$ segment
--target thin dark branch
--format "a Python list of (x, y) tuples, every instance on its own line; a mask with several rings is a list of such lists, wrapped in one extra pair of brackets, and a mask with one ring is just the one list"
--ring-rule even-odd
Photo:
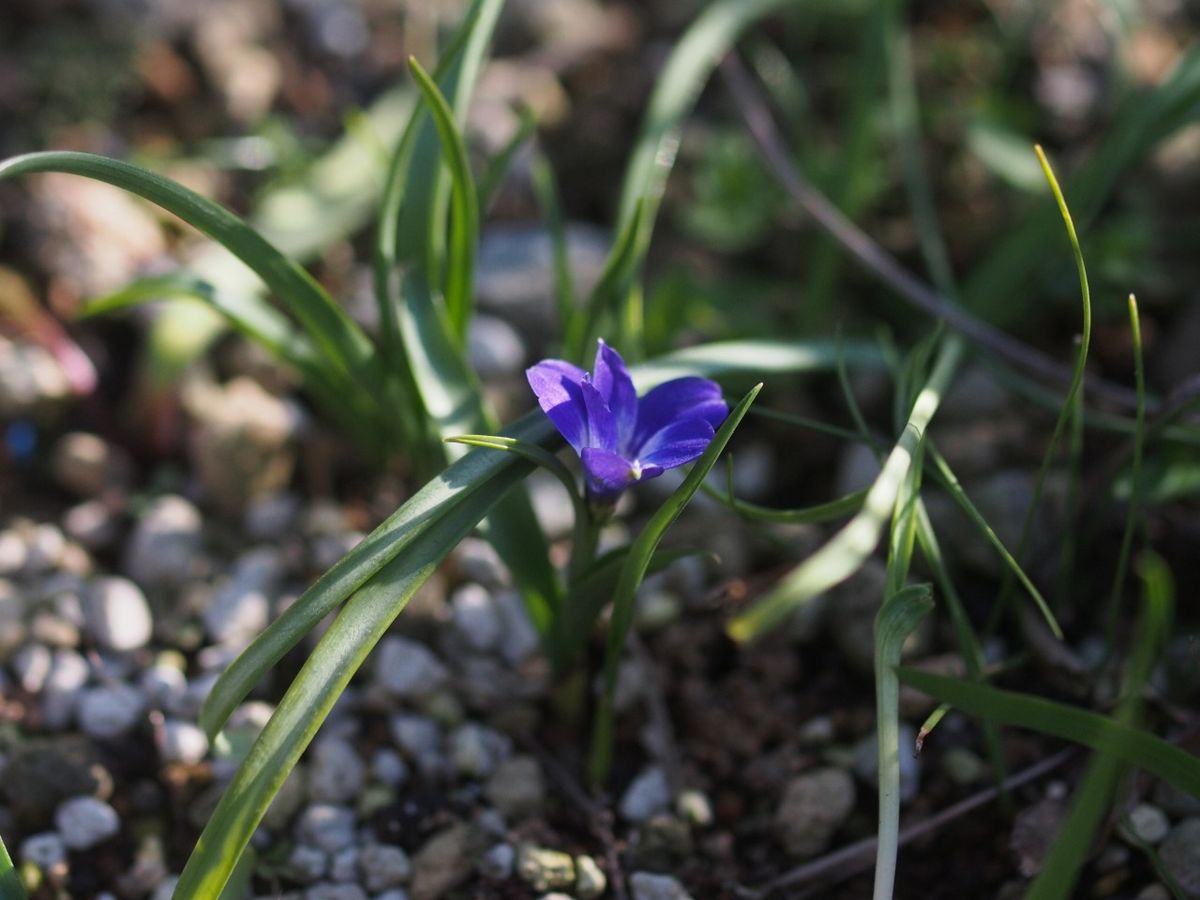
[[(769, 109), (737, 54), (729, 54), (721, 65), (722, 76), (765, 161), (788, 194), (863, 267), (920, 310), (941, 320), (971, 340), (1026, 371), (1048, 380), (1065, 385), (1071, 381), (1072, 370), (1032, 347), (974, 317), (962, 307), (953, 303), (904, 268), (897, 260), (846, 217), (802, 176), (786, 151)], [(1087, 390), (1126, 409), (1136, 407), (1136, 392), (1127, 387), (1089, 376), (1084, 383)], [(1147, 400), (1148, 409), (1157, 410), (1161, 402)]]
[[(869, 869), (874, 861), (877, 843), (876, 838), (867, 838), (851, 844), (823, 857), (797, 867), (757, 888), (739, 887), (737, 893), (748, 900), (758, 900), (783, 889), (821, 880), (824, 887), (842, 881)], [(1053, 771), (1077, 754), (1077, 748), (1070, 747), (1006, 779), (1001, 788), (989, 787), (901, 831), (898, 843), (901, 847), (936, 831), (995, 799), (1002, 793), (1010, 792)]]

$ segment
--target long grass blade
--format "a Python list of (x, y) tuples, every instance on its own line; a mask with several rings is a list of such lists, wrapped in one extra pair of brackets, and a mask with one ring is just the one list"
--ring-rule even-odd
[(874, 625), (876, 705), (877, 712), (879, 824), (878, 828), (874, 893), (875, 900), (890, 900), (894, 886), (898, 848), (900, 808), (899, 683), (896, 673), (904, 643), (917, 626), (933, 608), (932, 590), (928, 584), (910, 586), (890, 595), (879, 610)]
[(15, 867), (2, 838), (0, 838), (0, 900), (26, 900), (27, 894), (19, 873)]
[(1114, 641), (1134, 533), (1140, 516), (1142, 467), (1145, 437), (1145, 380), (1142, 339), (1136, 298), (1131, 294), (1128, 298), (1128, 309), (1134, 358), (1135, 381), (1138, 399), (1136, 410), (1136, 424), (1133, 440), (1133, 457), (1131, 471), (1130, 494), (1126, 508), (1126, 518), (1107, 611), (1107, 629), (1110, 646)]
[(531, 140), (537, 127), (537, 119), (529, 107), (522, 107), (519, 111), (519, 123), (511, 136), (487, 162), (479, 179), (477, 192), (480, 220), (484, 218), (503, 186), (517, 156)]
[[(1070, 810), (1044, 861), (1042, 870), (1026, 895), (1027, 900), (1053, 900), (1070, 896), (1091, 848), (1094, 836), (1102, 823), (1126, 766), (1112, 751), (1102, 748), (1095, 755), (1076, 793)], [(1155, 556), (1146, 556), (1142, 567), (1145, 603), (1132, 658), (1126, 672), (1122, 701), (1115, 715), (1115, 720), (1130, 727), (1136, 725), (1140, 714), (1143, 691), (1168, 632), (1173, 602), (1170, 574), (1161, 559)]]
[(478, 198), (465, 144), (454, 119), (452, 110), (434, 81), (414, 58), (410, 58), (409, 65), (434, 122), (443, 147), (443, 155), (450, 173), (451, 196), (450, 239), (447, 254), (443, 294), (450, 326), (460, 342), (464, 341), (473, 310), (474, 266), (479, 229), (479, 211)]
[(513, 457), (514, 464), (485, 482), (450, 513), (440, 516), (352, 596), (309, 657), (219, 801), (180, 877), (176, 897), (214, 897), (222, 889), (276, 792), (318, 730), (332, 706), (369, 653), (411, 597), (453, 547), (474, 527), (476, 523), (529, 469), (529, 462)]
[(134, 193), (174, 214), (212, 238), (252, 269), (303, 325), (311, 340), (333, 366), (355, 378), (365, 390), (373, 390), (378, 384), (374, 369), (374, 349), (365, 335), (304, 269), (290, 260), (233, 213), (176, 182), (130, 164), (90, 154), (65, 150), (24, 155), (0, 162), (0, 178), (55, 171), (91, 178)]
[(538, 153), (531, 166), (531, 184), (547, 231), (551, 241), (554, 272), (555, 300), (561, 331), (564, 335), (573, 331), (575, 327), (573, 320), (577, 313), (574, 281), (570, 269), (565, 224), (562, 211), (557, 180), (552, 166), (546, 157)]
[(904, 430), (885, 460), (879, 475), (869, 489), (862, 509), (823, 547), (789, 574), (773, 591), (731, 622), (727, 630), (736, 641), (748, 641), (783, 620), (791, 611), (818, 594), (833, 587), (857, 571), (878, 545), (880, 533), (892, 513), (895, 502), (918, 447), (963, 354), (964, 346), (959, 338), (952, 336), (945, 340), (929, 379), (917, 397)]
[(1194, 796), (1200, 798), (1200, 759), (1146, 731), (1128, 726), (1111, 718), (1042, 698), (901, 667), (898, 671), (900, 681), (962, 711), (994, 720), (1000, 723), (1025, 728), (1067, 740), (1097, 750), (1109, 750), (1123, 760), (1167, 781)]
[[(1019, 561), (1023, 556), (1027, 547), (1035, 514), (1039, 506), (1046, 479), (1064, 429), (1074, 414), (1077, 394), (1081, 391), (1091, 337), (1092, 317), (1090, 290), (1085, 263), (1073, 219), (1058, 181), (1042, 149), (1039, 145), (1035, 149), (1044, 174), (1054, 195), (1073, 253), (1080, 285), (1082, 316), (1082, 335), (1073, 370), (1072, 379), (1040, 466), (1035, 482), (1031, 501), (1024, 517), (1017, 547), (1013, 555)], [(993, 615), (997, 615), (1005, 609), (1012, 590), (1013, 576), (1007, 569)], [(1061, 637), (1061, 631), (1056, 631), (1056, 636)]]
[(613, 608), (606, 644), (603, 692), (597, 707), (593, 729), (589, 772), (593, 783), (600, 784), (606, 779), (611, 765), (613, 734), (613, 697), (616, 687), (620, 658), (633, 616), (636, 593), (659, 543), (667, 530), (678, 518), (705, 479), (761, 389), (761, 382), (748, 392), (728, 416), (701, 457), (695, 462), (680, 487), (659, 507), (633, 543), (622, 567), (613, 595)]

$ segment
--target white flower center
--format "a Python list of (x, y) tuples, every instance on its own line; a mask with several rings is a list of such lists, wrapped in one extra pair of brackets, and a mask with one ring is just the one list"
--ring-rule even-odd
[(641, 462), (635, 459), (631, 465), (630, 473), (632, 477), (632, 480), (640, 480), (643, 471)]

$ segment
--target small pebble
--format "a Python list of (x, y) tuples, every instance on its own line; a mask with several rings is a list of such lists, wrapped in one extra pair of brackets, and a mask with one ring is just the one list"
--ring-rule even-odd
[(326, 737), (317, 741), (311, 752), (308, 783), (310, 800), (320, 803), (342, 803), (350, 801), (361, 791), (366, 778), (366, 767), (352, 745), (344, 739)]
[(326, 874), (329, 858), (325, 851), (316, 847), (303, 844), (296, 844), (289, 855), (285, 864), (288, 877), (301, 884), (310, 884), (319, 880)]
[(652, 816), (669, 808), (672, 798), (665, 771), (659, 767), (651, 767), (639, 774), (624, 792), (619, 803), (619, 811), (622, 817), (628, 821), (636, 823), (646, 821)]
[(345, 883), (357, 880), (358, 861), (360, 854), (359, 847), (351, 846), (340, 851), (333, 856), (330, 868), (330, 877), (334, 882)]
[(97, 578), (85, 592), (83, 609), (85, 624), (89, 635), (100, 649), (121, 652), (133, 650), (146, 645), (152, 636), (152, 621), (150, 609), (142, 590), (129, 579), (114, 576)]
[(449, 753), (455, 770), (466, 777), (476, 779), (488, 777), (511, 752), (511, 740), (500, 733), (474, 722), (469, 722), (460, 726), (451, 733), (449, 739)]
[(174, 719), (166, 719), (156, 733), (160, 757), (164, 763), (196, 764), (204, 758), (208, 750), (208, 740), (202, 729), (190, 722)]
[(479, 864), (480, 873), (489, 880), (500, 881), (506, 880), (511, 876), (515, 864), (516, 852), (512, 845), (507, 843), (499, 843), (490, 848), (482, 857)]
[(680, 793), (675, 805), (676, 813), (685, 821), (691, 825), (700, 828), (705, 828), (712, 824), (714, 816), (710, 800), (703, 792), (692, 789), (686, 789)]
[(1142, 843), (1154, 846), (1162, 842), (1167, 836), (1170, 830), (1170, 821), (1162, 809), (1147, 803), (1141, 803), (1134, 807), (1119, 824), (1119, 832), (1133, 844)]
[(309, 844), (328, 853), (333, 853), (355, 842), (355, 814), (350, 808), (328, 804), (314, 804), (304, 809), (300, 816), (296, 825), (296, 836), (299, 843)]
[(1177, 883), (1184, 896), (1192, 900), (1200, 897), (1200, 817), (1191, 817), (1177, 824), (1158, 848), (1160, 861), (1163, 867)]
[(141, 693), (134, 687), (121, 683), (86, 689), (80, 693), (76, 713), (81, 730), (89, 736), (102, 739), (115, 738), (131, 730), (144, 716), (145, 704)]
[(575, 856), (576, 880), (574, 890), (575, 897), (579, 900), (593, 900), (603, 895), (607, 887), (607, 880), (603, 871), (592, 857), (584, 855)]
[(394, 750), (385, 747), (376, 750), (371, 759), (370, 770), (375, 780), (390, 787), (398, 787), (404, 784), (409, 778), (409, 769), (402, 756)]
[(829, 845), (835, 833), (850, 815), (854, 808), (856, 796), (854, 780), (846, 770), (829, 767), (809, 771), (791, 780), (786, 787), (775, 817), (779, 841), (788, 853), (798, 858), (808, 858), (824, 851)]
[(259, 547), (245, 553), (238, 558), (229, 577), (210, 597), (202, 613), (206, 633), (214, 641), (222, 643), (245, 644), (258, 635), (270, 621), (271, 600), (277, 592), (284, 569), (284, 564), (280, 553), (275, 547)]
[(67, 847), (62, 837), (56, 832), (45, 832), (27, 837), (21, 844), (20, 855), (23, 860), (36, 866), (42, 871), (51, 875), (64, 875), (67, 863)]
[(144, 588), (164, 587), (180, 584), (188, 578), (200, 553), (202, 544), (202, 518), (195, 506), (181, 496), (166, 495), (154, 501), (139, 520), (126, 546), (123, 569), (136, 582)]
[(399, 714), (391, 717), (391, 728), (394, 740), (421, 772), (428, 775), (436, 775), (443, 771), (445, 767), (441, 731), (436, 721), (429, 717), (415, 714)]
[(390, 695), (400, 699), (413, 699), (432, 693), (447, 681), (449, 672), (436, 655), (423, 644), (395, 635), (389, 635), (383, 639), (373, 653), (375, 681)]
[(64, 844), (71, 850), (86, 850), (117, 834), (120, 828), (119, 818), (111, 806), (95, 797), (83, 796), (70, 799), (59, 805), (55, 813), (55, 827)]
[(546, 789), (539, 763), (533, 756), (519, 755), (502, 762), (485, 785), (485, 797), (506, 817), (513, 820), (519, 820), (537, 813), (544, 805)]
[(574, 859), (567, 853), (524, 843), (518, 850), (516, 867), (518, 875), (536, 891), (546, 891), (570, 888), (574, 884), (576, 875)]
[(322, 883), (309, 887), (304, 894), (305, 900), (368, 900), (368, 895), (360, 886), (353, 884)]
[(413, 873), (411, 889), (413, 896), (419, 900), (438, 899), (471, 876), (470, 854), (471, 828), (461, 823), (448, 827), (435, 834), (418, 850), (413, 859)]
[(370, 844), (362, 850), (357, 860), (358, 868), (363, 884), (370, 892), (374, 893), (406, 883), (412, 876), (413, 868), (408, 856), (400, 847), (387, 844)]
[(480, 584), (467, 583), (456, 589), (451, 598), (452, 621), (456, 633), (473, 649), (485, 652), (496, 648), (503, 635), (503, 620), (491, 593)]
[(630, 884), (633, 900), (692, 900), (691, 896), (677, 879), (672, 876), (668, 875), (645, 872), (634, 872), (630, 878)]

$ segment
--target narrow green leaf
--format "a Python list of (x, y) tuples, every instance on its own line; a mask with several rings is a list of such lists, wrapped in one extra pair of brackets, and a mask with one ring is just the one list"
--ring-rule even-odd
[(519, 111), (519, 124), (510, 137), (498, 151), (488, 160), (478, 184), (479, 215), (482, 220), (491, 206), (509, 174), (513, 162), (517, 155), (531, 139), (537, 127), (537, 120), (532, 110), (527, 107), (521, 107)]
[(1126, 519), (1110, 596), (1107, 618), (1109, 643), (1113, 643), (1120, 613), (1120, 605), (1134, 533), (1140, 512), (1143, 450), (1145, 438), (1145, 379), (1141, 331), (1136, 299), (1131, 293), (1128, 298), (1128, 309), (1134, 358), (1135, 381), (1137, 394), (1136, 419), (1133, 441), (1133, 458), (1130, 479), (1130, 494), (1126, 509)]
[(27, 894), (19, 873), (15, 867), (2, 838), (0, 838), (0, 900), (26, 900)]
[(902, 667), (898, 671), (900, 681), (965, 712), (989, 718), (1001, 723), (1029, 729), (1064, 739), (1097, 750), (1110, 750), (1121, 759), (1169, 782), (1200, 799), (1200, 759), (1145, 731), (1122, 724), (1110, 718), (1053, 701)]
[[(1084, 259), (1071, 214), (1055, 174), (1040, 146), (1034, 146), (1037, 156), (1056, 201), (1073, 253), (1080, 285), (1082, 316), (1082, 336), (1073, 369), (1072, 379), (1043, 457), (1034, 486), (1032, 498), (1023, 520), (1019, 541), (1014, 556), (1019, 562), (1027, 548), (1035, 514), (1039, 506), (1046, 479), (1064, 429), (1076, 411), (1076, 399), (1081, 390), (1091, 338), (1092, 316), (1089, 284)], [(1013, 575), (1010, 568), (1006, 573), (995, 609), (1001, 612), (1006, 606), (1012, 590)], [(1060, 640), (1062, 635), (1056, 623), (1051, 619), (1051, 626)]]
[(540, 209), (542, 218), (551, 241), (555, 280), (555, 298), (561, 332), (566, 335), (577, 327), (573, 321), (577, 314), (574, 283), (570, 269), (566, 233), (556, 176), (550, 163), (542, 154), (536, 154), (531, 170), (531, 184)]
[(441, 141), (450, 176), (451, 194), (451, 232), (445, 271), (443, 293), (451, 329), (460, 342), (465, 342), (467, 328), (472, 316), (474, 296), (474, 268), (479, 229), (479, 215), (478, 198), (465, 144), (455, 122), (452, 110), (435, 83), (414, 58), (410, 58), (409, 65), (434, 122)]
[[(1042, 869), (1026, 896), (1027, 900), (1055, 900), (1072, 895), (1075, 884), (1091, 850), (1094, 836), (1102, 823), (1126, 766), (1111, 749), (1101, 748), (1094, 756), (1086, 774), (1075, 794), (1071, 808), (1043, 863)], [(1168, 631), (1171, 614), (1172, 594), (1169, 572), (1159, 557), (1147, 556), (1142, 568), (1146, 603), (1138, 630), (1133, 656), (1127, 669), (1122, 701), (1115, 715), (1116, 722), (1131, 726), (1136, 725), (1140, 714), (1143, 692)]]
[(932, 589), (927, 583), (904, 588), (888, 596), (877, 614), (874, 625), (876, 706), (877, 712), (879, 823), (878, 829), (874, 895), (875, 900), (890, 900), (894, 885), (898, 847), (900, 799), (899, 684), (896, 673), (904, 643), (917, 626), (933, 608)]
[(637, 588), (645, 574), (655, 551), (666, 531), (677, 519), (701, 485), (762, 387), (761, 383), (749, 391), (741, 401), (729, 414), (704, 453), (694, 464), (681, 485), (656, 511), (631, 546), (613, 593), (613, 608), (606, 645), (604, 691), (597, 708), (593, 730), (592, 751), (589, 770), (593, 782), (599, 784), (606, 779), (611, 761), (612, 747), (613, 701), (620, 657), (633, 616)]
[(818, 524), (846, 517), (858, 511), (862, 506), (867, 494), (866, 489), (851, 493), (826, 503), (796, 509), (776, 509), (755, 504), (739, 499), (730, 490), (722, 493), (705, 484), (702, 489), (706, 495), (721, 503), (738, 515), (753, 521), (796, 524)]
[(582, 311), (572, 314), (565, 324), (567, 330), (564, 337), (564, 352), (568, 359), (583, 361), (597, 334), (600, 323), (605, 315), (612, 317), (619, 315), (619, 306), (631, 289), (637, 266), (636, 240), (642, 217), (642, 208), (639, 204), (629, 225), (621, 232)]
[(869, 489), (862, 509), (823, 547), (789, 574), (778, 587), (729, 624), (728, 632), (735, 640), (743, 642), (752, 639), (779, 622), (801, 604), (846, 579), (860, 567), (876, 548), (881, 530), (892, 513), (895, 501), (919, 445), (963, 353), (964, 346), (959, 338), (953, 336), (946, 339), (929, 379), (917, 398), (905, 428), (883, 465), (879, 475)]
[(365, 390), (377, 387), (373, 346), (364, 334), (304, 269), (289, 259), (234, 214), (176, 182), (127, 163), (85, 153), (56, 151), (15, 157), (0, 163), (0, 178), (43, 172), (57, 171), (101, 181), (134, 193), (174, 214), (215, 240), (253, 270), (304, 326), (313, 343), (333, 366), (355, 378)]
[(514, 464), (483, 483), (454, 509), (442, 515), (354, 593), (311, 654), (236, 773), (206, 825), (182, 873), (175, 894), (180, 897), (214, 897), (221, 891), (272, 799), (358, 668), (414, 593), (448, 553), (473, 528), (478, 520), (529, 470), (529, 463), (514, 457)]

